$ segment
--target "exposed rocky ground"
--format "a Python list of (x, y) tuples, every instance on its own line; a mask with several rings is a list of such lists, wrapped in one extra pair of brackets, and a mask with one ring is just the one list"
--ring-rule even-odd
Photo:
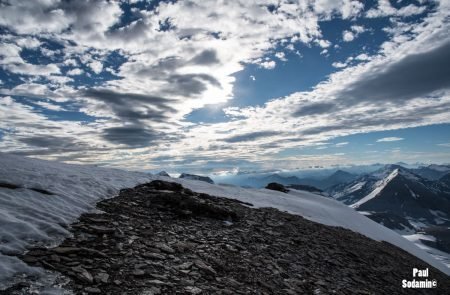
[[(450, 289), (450, 281), (448, 277), (415, 257), (387, 243), (373, 241), (361, 235), (345, 229), (317, 224), (298, 216), (267, 208), (255, 209), (239, 201), (195, 193), (175, 183), (155, 181), (135, 188), (122, 190), (117, 197), (99, 202), (97, 207), (105, 213), (83, 214), (71, 228), (73, 235), (57, 247), (48, 249), (38, 248), (31, 250), (21, 258), (29, 264), (43, 267), (62, 274), (70, 279), (67, 287), (77, 294), (310, 294), (409, 294), (412, 290), (403, 290), (400, 283), (404, 279), (412, 280), (412, 267), (430, 268), (430, 279), (437, 279), (438, 289), (414, 290), (424, 294), (443, 294)], [(16, 286), (17, 293), (23, 287)]]

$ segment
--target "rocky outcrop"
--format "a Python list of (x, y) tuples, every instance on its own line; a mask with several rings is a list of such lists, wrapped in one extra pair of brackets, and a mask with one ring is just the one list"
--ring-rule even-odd
[(195, 174), (182, 173), (179, 177), (179, 178), (186, 179), (202, 181), (212, 184), (214, 184), (214, 182), (210, 177), (206, 176), (195, 175)]
[(49, 195), (54, 195), (53, 193), (41, 188), (37, 188), (31, 187), (32, 188), (26, 187), (22, 187), (18, 185), (12, 184), (13, 183), (0, 182), (0, 188), (13, 189), (28, 189), (42, 194)]
[(274, 182), (270, 182), (272, 183), (267, 184), (266, 189), (278, 191), (285, 193), (289, 192), (289, 189), (288, 189), (283, 185), (279, 183)]
[(430, 279), (438, 280), (438, 289), (417, 290), (419, 294), (441, 294), (450, 288), (448, 277), (409, 254), (387, 243), (374, 241), (354, 232), (341, 228), (327, 226), (309, 221), (301, 217), (269, 208), (254, 209), (242, 202), (193, 192), (176, 183), (155, 181), (135, 188), (122, 190), (117, 197), (101, 201), (96, 207), (105, 213), (84, 213), (70, 229), (73, 235), (58, 246), (50, 249), (34, 248), (21, 258), (27, 263), (60, 273), (70, 279), (67, 286), (77, 294), (399, 294), (410, 292), (401, 288), (401, 280), (412, 279), (412, 267), (430, 268)]
[(156, 174), (159, 176), (170, 177), (170, 175), (165, 171), (160, 171), (160, 172)]

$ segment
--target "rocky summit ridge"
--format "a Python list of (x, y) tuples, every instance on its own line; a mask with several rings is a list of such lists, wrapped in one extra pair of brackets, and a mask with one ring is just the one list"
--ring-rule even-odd
[[(450, 288), (448, 277), (419, 259), (385, 242), (378, 242), (346, 229), (327, 226), (309, 221), (301, 217), (269, 208), (251, 208), (251, 204), (194, 192), (175, 183), (156, 180), (149, 183), (122, 190), (117, 197), (101, 201), (96, 205), (101, 212), (84, 214), (69, 228), (73, 236), (65, 239), (59, 246), (51, 248), (34, 248), (20, 258), (28, 264), (42, 267), (61, 274), (61, 278), (67, 278), (65, 287), (78, 294), (314, 294), (409, 294), (411, 290), (401, 288), (402, 279), (412, 280), (412, 267), (430, 268), (430, 278), (438, 280), (438, 289), (415, 290), (419, 294), (441, 294)], [(29, 286), (23, 284), (7, 290), (2, 294), (26, 294)]]

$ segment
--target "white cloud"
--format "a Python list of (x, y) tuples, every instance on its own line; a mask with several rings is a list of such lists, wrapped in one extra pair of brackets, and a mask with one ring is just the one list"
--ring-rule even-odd
[(95, 60), (91, 62), (88, 65), (94, 73), (99, 74), (103, 71), (103, 66), (102, 62)]
[(14, 44), (10, 43), (4, 43), (0, 45), (0, 65), (9, 72), (17, 74), (28, 75), (47, 76), (51, 74), (59, 74), (60, 71), (57, 65), (53, 64), (40, 65), (38, 64), (32, 64), (25, 62), (22, 58), (20, 54), (22, 49), (18, 46)]
[(349, 144), (349, 142), (339, 142), (341, 143), (337, 143), (336, 142), (335, 147), (341, 147), (345, 146)]
[(372, 58), (368, 55), (364, 53), (362, 53), (355, 57), (356, 60), (365, 61), (367, 61), (371, 59)]
[(439, 145), (437, 146), (446, 147), (450, 147), (450, 143), (441, 143), (436, 145)]
[(352, 31), (358, 34), (360, 34), (366, 31), (365, 27), (360, 25), (352, 25), (351, 28)]
[(334, 0), (318, 0), (314, 2), (314, 10), (318, 13), (322, 15), (325, 19), (329, 19), (333, 14), (338, 13), (342, 15), (342, 18), (346, 19), (356, 17), (362, 10), (364, 6), (363, 2), (358, 1)]
[(354, 40), (355, 39), (355, 35), (350, 31), (345, 30), (343, 33), (343, 40), (346, 42), (350, 42)]
[(419, 14), (423, 12), (426, 8), (425, 6), (417, 6), (413, 4), (410, 4), (399, 9), (397, 9), (390, 4), (389, 0), (378, 0), (377, 8), (373, 8), (366, 12), (366, 17), (371, 18), (385, 17), (390, 16), (394, 16), (405, 17)]
[(350, 30), (344, 30), (342, 36), (343, 34), (343, 41), (347, 42), (351, 42), (352, 41), (356, 38), (362, 33), (366, 31), (365, 27), (360, 25), (352, 25), (350, 28)]
[(31, 37), (21, 37), (17, 38), (13, 41), (19, 46), (25, 48), (31, 48), (33, 49), (38, 47), (42, 44), (41, 43), (38, 39)]
[(287, 57), (286, 59), (285, 54), (284, 52), (277, 52), (276, 51), (275, 56), (282, 61), (287, 61)]
[(376, 141), (377, 142), (389, 142), (400, 141), (404, 140), (404, 138), (396, 137), (384, 137), (386, 138), (381, 138)]
[(316, 40), (316, 42), (319, 46), (323, 48), (327, 48), (331, 46), (331, 42), (327, 40), (321, 39), (320, 40)]
[(78, 62), (75, 59), (71, 58), (69, 59), (65, 59), (63, 63), (65, 65), (70, 66), (74, 66), (74, 67), (78, 66)]
[(49, 102), (43, 101), (38, 101), (34, 103), (40, 106), (49, 110), (58, 111), (64, 111), (64, 108), (63, 108), (59, 105), (54, 104)]
[(67, 75), (72, 76), (79, 75), (83, 74), (84, 71), (82, 69), (76, 68), (74, 69), (72, 69), (67, 72)]
[(332, 65), (333, 67), (338, 68), (344, 68), (348, 65), (346, 63), (338, 62), (333, 62)]
[(252, 81), (256, 81), (256, 79), (254, 75), (250, 75), (249, 77)]
[(61, 73), (57, 65), (53, 64), (43, 65), (37, 65), (25, 63), (21, 63), (23, 64), (10, 64), (4, 65), (4, 68), (9, 71), (16, 74), (26, 75), (47, 76), (48, 76), (52, 74), (57, 74)]
[(274, 61), (264, 61), (259, 64), (260, 67), (267, 69), (274, 69), (276, 66), (276, 62)]

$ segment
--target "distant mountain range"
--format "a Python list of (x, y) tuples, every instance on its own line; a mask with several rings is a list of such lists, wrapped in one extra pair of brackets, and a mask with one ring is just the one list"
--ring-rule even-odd
[(398, 165), (387, 165), (385, 168), (369, 174), (364, 175), (348, 183), (341, 184), (334, 187), (329, 191), (331, 197), (344, 203), (360, 211), (379, 212), (386, 212), (400, 216), (412, 220), (420, 220), (430, 225), (437, 225), (446, 223), (445, 218), (450, 218), (450, 196), (449, 183), (450, 175), (446, 174), (441, 179), (435, 180), (426, 179), (408, 169)]
[(450, 165), (409, 166), (402, 163), (380, 166), (375, 170), (358, 174), (340, 170), (332, 172), (327, 176), (318, 177), (302, 178), (296, 176), (276, 173), (257, 177), (248, 177), (245, 182), (247, 186), (261, 188), (272, 182), (281, 184), (290, 189), (300, 190), (312, 192), (330, 197), (351, 207), (375, 221), (409, 238), (417, 239), (416, 243), (424, 245), (433, 251), (440, 250), (439, 255), (443, 256), (446, 263), (450, 265)]
[(287, 186), (292, 185), (304, 185), (316, 188), (320, 190), (326, 190), (326, 189), (341, 183), (345, 183), (357, 178), (359, 176), (342, 170), (338, 170), (328, 176), (323, 178), (300, 178), (296, 176), (285, 176), (278, 174), (272, 174), (267, 176), (261, 177), (251, 177), (247, 179), (247, 185), (254, 187), (265, 187), (269, 183), (276, 182)]

